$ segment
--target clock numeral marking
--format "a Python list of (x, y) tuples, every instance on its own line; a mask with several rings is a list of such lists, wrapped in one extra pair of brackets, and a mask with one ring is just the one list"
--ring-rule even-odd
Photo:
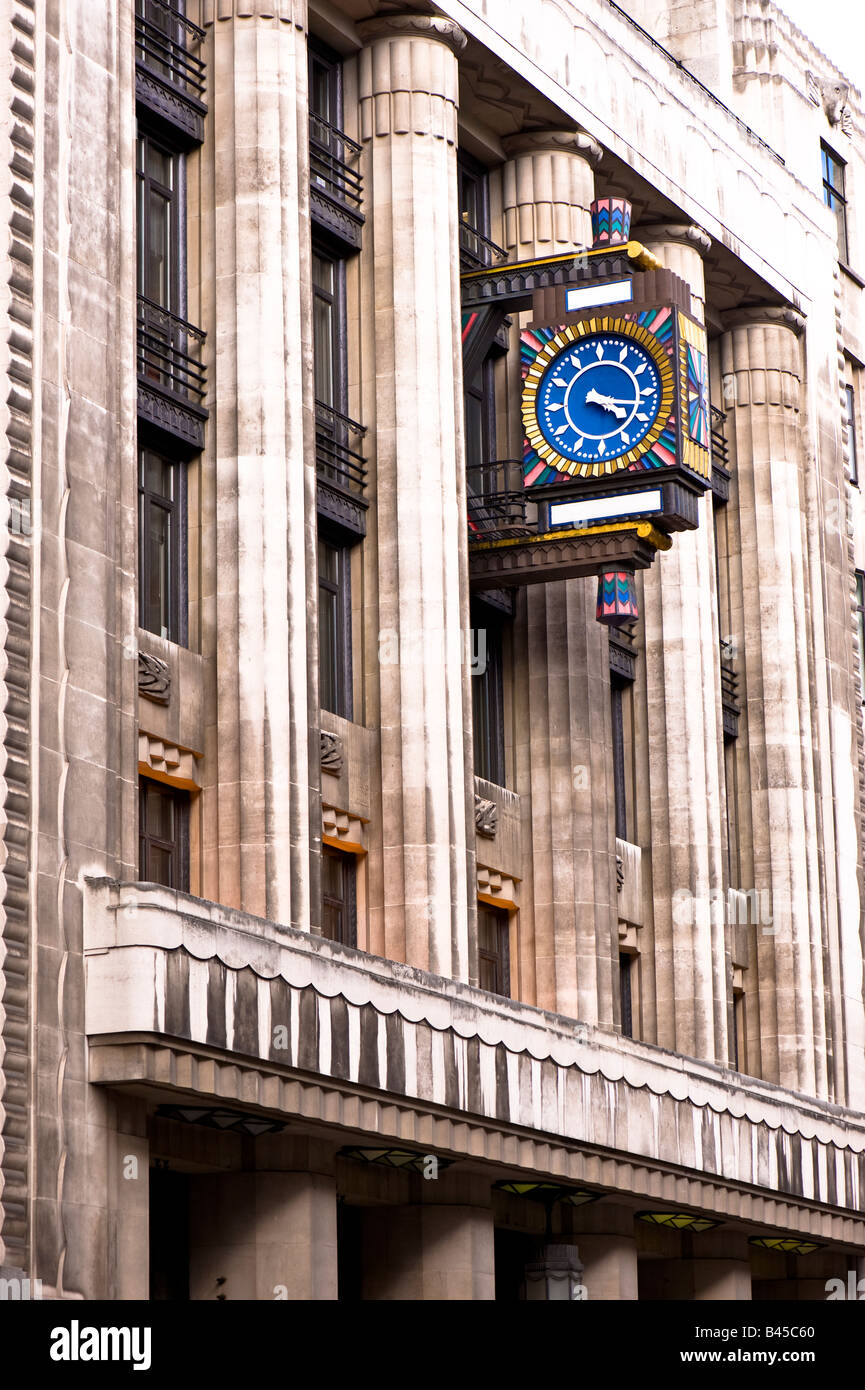
[(642, 395), (653, 394), (655, 389), (653, 385), (651, 385), (642, 389), (640, 393)]
[(554, 432), (555, 437), (558, 437), (565, 433), (569, 428), (569, 425), (566, 423), (561, 426), (557, 428)]
[(619, 357), (619, 361), (623, 363), (627, 356), (630, 348), (626, 345), (621, 351)]
[(577, 367), (581, 367), (581, 361), (579, 356), (577, 352), (570, 353), (570, 360), (573, 365)]
[(647, 363), (643, 362), (634, 369), (634, 374), (638, 375), (645, 371)]
[(629, 446), (630, 442), (630, 438), (628, 433), (623, 430), (621, 434), (621, 442)]
[(604, 353), (604, 349), (602, 344), (598, 344), (596, 351), (596, 358), (600, 361), (603, 357)]
[(598, 442), (597, 449), (598, 454), (602, 456), (606, 451), (606, 441), (602, 439)]
[(636, 419), (642, 422), (648, 421), (649, 417), (646, 413), (637, 412)]
[(567, 380), (561, 377), (553, 377), (552, 380), (554, 385), (561, 386), (567, 386)]
[(564, 406), (562, 402), (555, 403), (549, 404), (546, 408), (548, 412), (563, 410)]
[(573, 448), (576, 450), (581, 450), (584, 444), (584, 439), (582, 436), (578, 436), (574, 442)]

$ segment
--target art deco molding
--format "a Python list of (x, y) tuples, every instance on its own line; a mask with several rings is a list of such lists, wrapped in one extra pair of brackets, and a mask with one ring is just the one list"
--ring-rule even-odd
[(193, 791), (200, 789), (197, 755), (190, 750), (183, 749), (140, 731), (138, 756), (139, 772), (177, 787)]
[(551, 130), (523, 131), (503, 137), (502, 146), (510, 159), (519, 155), (549, 152), (576, 154), (595, 166), (600, 162), (604, 152), (602, 146), (586, 133), (581, 131), (549, 129)]
[(346, 852), (357, 854), (366, 854), (366, 849), (364, 827), (366, 822), (361, 818), (323, 803), (322, 808), (322, 836), (323, 842)]
[(658, 242), (672, 242), (682, 244), (697, 250), (704, 255), (711, 249), (712, 241), (708, 234), (696, 224), (680, 223), (659, 223), (661, 224), (640, 225), (635, 231), (640, 242), (650, 244)]
[(343, 741), (338, 735), (322, 730), (320, 734), (320, 757), (322, 769), (335, 775), (340, 775), (344, 764), (344, 756)]
[(171, 673), (169, 665), (166, 661), (146, 653), (138, 651), (138, 689), (140, 694), (153, 702), (165, 705), (170, 704), (171, 692)]
[(381, 38), (423, 38), (440, 41), (448, 45), (456, 55), (467, 46), (466, 36), (454, 21), (441, 16), (407, 13), (403, 14), (382, 15), (359, 21), (356, 26), (359, 34), (365, 42), (370, 43)]
[(517, 909), (517, 888), (518, 880), (482, 865), (477, 866), (477, 895), (479, 899), (494, 906), (506, 908), (513, 911)]
[(475, 793), (475, 823), (477, 834), (485, 838), (494, 839), (496, 835), (498, 823), (498, 808), (495, 801), (483, 798)]

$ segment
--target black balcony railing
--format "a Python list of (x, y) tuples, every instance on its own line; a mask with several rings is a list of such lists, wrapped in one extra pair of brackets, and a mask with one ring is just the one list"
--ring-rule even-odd
[(365, 434), (366, 428), (320, 401), (315, 401), (316, 427), (316, 464), (318, 476), (343, 491), (360, 495), (365, 490), (367, 473), (366, 460), (355, 446)]
[(188, 19), (166, 0), (139, 0), (136, 9), (136, 57), (150, 72), (186, 95), (200, 100), (204, 92), (205, 63), (189, 50), (189, 45), (200, 43), (204, 36), (204, 31)]
[(470, 541), (500, 539), (532, 534), (536, 529), (532, 515), (536, 507), (528, 500), (523, 483), (523, 465), (521, 460), (497, 460), (467, 467), (468, 519)]
[(310, 171), (311, 188), (357, 212), (362, 200), (362, 178), (353, 165), (360, 155), (360, 145), (319, 116), (309, 113)]
[(710, 406), (710, 433), (712, 472), (712, 491), (717, 501), (726, 502), (729, 495), (730, 470), (729, 465), (729, 452), (726, 434), (726, 414), (715, 406)]
[(144, 296), (138, 295), (137, 375), (141, 381), (171, 396), (200, 406), (205, 393), (206, 373), (199, 357), (206, 336), (203, 331), (167, 311)]
[(462, 271), (471, 271), (490, 268), (505, 261), (508, 253), (466, 220), (460, 220), (459, 227), (460, 264)]

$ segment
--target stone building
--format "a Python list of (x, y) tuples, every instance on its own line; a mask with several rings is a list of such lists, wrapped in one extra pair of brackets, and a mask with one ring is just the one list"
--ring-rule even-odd
[[(825, 1299), (827, 1280), (865, 1272), (865, 1043), (861, 842), (865, 773), (862, 709), (865, 543), (863, 114), (858, 91), (768, 0), (443, 0), (435, 6), (359, 0), (187, 0), (2, 0), (3, 418), (2, 698), (3, 914), (0, 950), (0, 1267), (61, 1299)], [(686, 494), (683, 527), (628, 518), (547, 531), (525, 485), (522, 342), (543, 297), (615, 280), (665, 284), (708, 361), (703, 483)], [(614, 625), (596, 620), (597, 576), (624, 575), (625, 604)], [(604, 205), (632, 222), (598, 233)], [(593, 408), (624, 411), (607, 391)]]

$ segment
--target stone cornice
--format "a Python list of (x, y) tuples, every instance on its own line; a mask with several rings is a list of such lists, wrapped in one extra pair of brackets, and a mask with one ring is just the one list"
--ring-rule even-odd
[(275, 19), (302, 29), (306, 29), (307, 9), (306, 0), (202, 0), (202, 26), (211, 27), (215, 22), (233, 19)]
[(422, 38), (446, 44), (457, 55), (467, 46), (466, 36), (455, 22), (444, 17), (406, 13), (379, 16), (357, 22), (357, 31), (365, 43), (370, 44), (381, 38)]

